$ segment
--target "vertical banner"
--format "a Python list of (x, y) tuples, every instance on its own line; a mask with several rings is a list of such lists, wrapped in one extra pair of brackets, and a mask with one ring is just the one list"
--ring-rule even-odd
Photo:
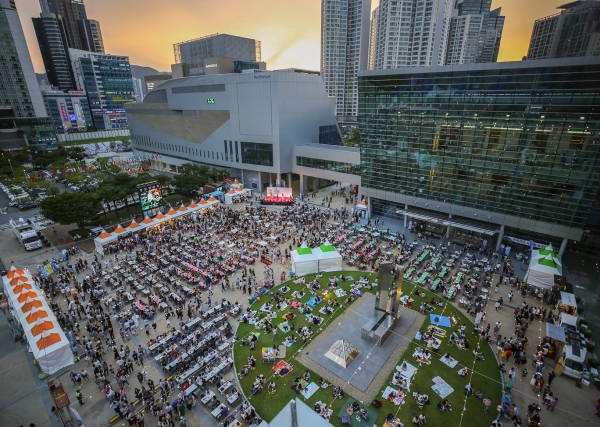
[(71, 128), (72, 127), (68, 112), (68, 111), (65, 98), (57, 98), (57, 100), (56, 101), (59, 109), (61, 120), (63, 127), (67, 128)]
[(81, 104), (79, 99), (75, 98), (72, 98), (72, 102), (73, 108), (75, 114), (78, 127), (85, 127), (86, 125), (85, 118)]

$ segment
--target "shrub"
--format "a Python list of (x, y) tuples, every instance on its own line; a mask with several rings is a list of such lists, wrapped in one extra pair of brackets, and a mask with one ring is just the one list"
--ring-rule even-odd
[(600, 362), (596, 359), (590, 357), (588, 360), (588, 365), (591, 367), (595, 368), (599, 366), (600, 366)]
[(589, 341), (586, 343), (586, 347), (588, 351), (593, 351), (595, 348), (595, 342), (591, 341)]

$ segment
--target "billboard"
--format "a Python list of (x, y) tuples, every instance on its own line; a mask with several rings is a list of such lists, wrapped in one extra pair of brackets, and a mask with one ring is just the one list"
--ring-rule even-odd
[(152, 211), (161, 206), (163, 201), (162, 188), (158, 182), (150, 182), (138, 186), (138, 193), (141, 206), (144, 213), (148, 211)]
[(275, 197), (288, 198), (292, 198), (292, 188), (284, 187), (267, 187), (267, 197)]

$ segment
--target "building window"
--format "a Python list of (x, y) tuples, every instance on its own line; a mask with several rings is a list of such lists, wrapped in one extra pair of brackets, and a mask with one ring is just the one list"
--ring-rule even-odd
[(319, 126), (319, 144), (334, 145), (343, 145), (343, 142), (340, 133), (339, 133), (337, 125), (331, 125), (327, 126)]
[(268, 143), (259, 143), (247, 142), (241, 141), (241, 147), (242, 163), (266, 166), (273, 166), (273, 145)]
[(296, 156), (296, 165), (306, 167), (343, 173), (358, 175), (360, 174), (360, 165), (342, 162), (327, 160), (318, 159), (300, 156)]
[(238, 147), (238, 141), (235, 141), (235, 154), (236, 160), (234, 161), (239, 162)]
[(225, 156), (225, 158), (228, 162), (229, 158), (227, 147), (227, 142), (228, 141), (224, 140)]

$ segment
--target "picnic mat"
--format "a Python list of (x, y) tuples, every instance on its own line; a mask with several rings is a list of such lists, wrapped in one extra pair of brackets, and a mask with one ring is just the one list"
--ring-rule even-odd
[(314, 307), (319, 304), (323, 301), (323, 299), (316, 296), (315, 296), (311, 298), (307, 303), (309, 306)]
[(284, 344), (282, 344), (286, 347), (290, 347), (297, 341), (295, 340), (291, 342), (284, 341)]
[(277, 325), (277, 326), (279, 329), (285, 333), (289, 333), (291, 329), (289, 325), (288, 324), (288, 328), (286, 331), (283, 326), (283, 322)]
[(455, 359), (451, 358), (450, 360), (446, 359), (445, 355), (443, 356), (442, 356), (440, 360), (446, 365), (451, 368), (454, 368), (458, 363), (459, 362)]
[(430, 314), (430, 320), (431, 324), (443, 327), (451, 327), (451, 322), (449, 317), (439, 315), (435, 314)]
[[(407, 362), (403, 362), (403, 364), (396, 366), (396, 371), (400, 372), (402, 376), (408, 380), (412, 379), (412, 377), (416, 374), (417, 370), (417, 368)], [(406, 367), (405, 371), (401, 369), (403, 368), (401, 368), (404, 363)]]
[(347, 295), (346, 291), (342, 289), (336, 289), (334, 292), (337, 297), (343, 297)]
[(451, 386), (444, 381), (441, 377), (437, 376), (432, 379), (434, 383), (433, 387), (432, 388), (442, 399), (445, 398), (453, 392), (454, 390)]
[(360, 403), (360, 408), (365, 408), (368, 412), (369, 418), (368, 422), (361, 417), (359, 421), (356, 418), (356, 414), (352, 415), (348, 415), (346, 411), (347, 407), (353, 403), (356, 399), (350, 398), (342, 405), (342, 407), (338, 414), (337, 413), (338, 418), (342, 419), (342, 417), (348, 417), (349, 421), (349, 425), (356, 427), (372, 427), (373, 425), (377, 425), (376, 421), (378, 418), (379, 414), (375, 412), (370, 408)]
[(277, 349), (277, 355), (276, 357), (280, 359), (285, 359), (286, 357), (286, 353), (287, 347), (284, 345), (279, 345)]
[(306, 386), (301, 392), (302, 396), (306, 399), (309, 399), (319, 389), (318, 385), (313, 382), (312, 382)]

